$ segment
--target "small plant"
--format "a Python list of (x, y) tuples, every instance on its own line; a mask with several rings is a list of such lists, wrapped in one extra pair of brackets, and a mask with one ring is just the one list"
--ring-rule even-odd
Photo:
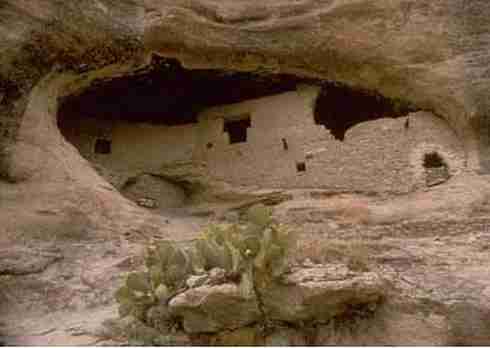
[(297, 263), (301, 263), (308, 259), (316, 263), (336, 263), (341, 262), (346, 264), (351, 270), (361, 272), (369, 271), (372, 260), (373, 251), (372, 246), (362, 239), (357, 238), (352, 240), (327, 240), (323, 241), (313, 240), (303, 242), (297, 245), (297, 247), (292, 253), (293, 260)]
[(131, 320), (132, 329), (128, 331), (128, 339), (136, 343), (152, 344), (166, 336), (156, 337), (155, 331), (165, 336), (179, 319), (173, 318), (168, 309), (168, 303), (177, 294), (186, 290), (188, 286), (186, 282), (191, 276), (205, 276), (213, 270), (222, 269), (224, 273), (223, 281), (238, 283), (243, 294), (253, 294), (254, 277), (260, 276), (261, 280), (274, 279), (286, 272), (288, 268), (287, 255), (294, 242), (291, 235), (285, 227), (273, 221), (271, 209), (259, 203), (247, 211), (245, 222), (233, 224), (214, 224), (205, 229), (201, 238), (187, 245), (181, 245), (167, 241), (162, 241), (149, 246), (145, 258), (146, 270), (129, 274), (124, 285), (116, 292), (116, 298), (119, 304), (119, 313), (122, 318), (129, 317), (135, 318), (137, 325)]

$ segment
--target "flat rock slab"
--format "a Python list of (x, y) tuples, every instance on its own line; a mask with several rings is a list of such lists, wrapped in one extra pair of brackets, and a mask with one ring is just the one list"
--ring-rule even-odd
[(0, 248), (0, 275), (24, 275), (42, 272), (49, 266), (62, 258), (62, 255), (56, 250), (50, 250), (21, 247), (10, 247), (8, 248)]
[(222, 285), (212, 286), (202, 286), (188, 290), (172, 299), (169, 304), (169, 309), (172, 315), (183, 317), (183, 322), (184, 328), (187, 333), (197, 333), (216, 332), (224, 330), (239, 328), (250, 324), (258, 320), (261, 316), (257, 300), (255, 296), (248, 296), (242, 293), (239, 286), (235, 284), (227, 283)]
[(314, 267), (297, 269), (285, 277), (282, 284), (263, 284), (258, 286), (265, 312), (269, 319), (288, 322), (315, 321), (322, 322), (347, 311), (352, 307), (363, 305), (376, 304), (382, 296), (385, 288), (385, 282), (376, 272), (353, 272), (345, 265), (319, 265)]

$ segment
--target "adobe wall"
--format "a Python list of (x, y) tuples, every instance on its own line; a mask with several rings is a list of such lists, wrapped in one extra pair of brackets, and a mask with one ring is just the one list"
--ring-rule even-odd
[[(203, 176), (213, 181), (226, 183), (236, 187), (259, 188), (318, 188), (338, 192), (391, 193), (406, 193), (426, 186), (425, 171), (423, 164), (424, 154), (437, 151), (448, 165), (451, 176), (459, 174), (466, 166), (464, 149), (455, 134), (444, 121), (426, 112), (414, 113), (398, 119), (385, 118), (358, 124), (347, 131), (344, 141), (336, 140), (324, 126), (315, 124), (313, 113), (314, 103), (319, 91), (318, 87), (300, 86), (296, 91), (209, 109), (200, 115), (198, 123), (179, 126), (166, 126), (120, 122), (114, 123), (93, 119), (80, 120), (67, 126), (73, 130), (64, 131), (65, 135), (80, 151), (82, 155), (107, 171), (106, 176), (115, 185), (120, 187), (129, 177), (145, 173), (160, 173), (162, 168), (191, 163), (203, 163), (206, 169)], [(250, 117), (251, 126), (247, 130), (247, 142), (230, 144), (228, 133), (224, 132), (224, 122), (228, 119), (241, 118)], [(112, 153), (103, 155), (92, 153), (96, 137), (105, 137), (112, 140)], [(304, 166), (305, 171), (298, 171), (298, 166)]]
[[(360, 123), (347, 131), (344, 142), (337, 140), (321, 125), (314, 124), (313, 107), (318, 92), (316, 88), (303, 86), (297, 91), (209, 110), (200, 117), (200, 138), (212, 142), (214, 146), (203, 152), (203, 143), (198, 146), (215, 177), (236, 185), (247, 185), (260, 187), (321, 188), (337, 191), (389, 192), (396, 193), (408, 192), (425, 185), (423, 155), (432, 151), (438, 151), (449, 165), (451, 176), (459, 173), (465, 166), (464, 150), (453, 132), (444, 121), (429, 113), (421, 112), (410, 115), (407, 129), (407, 118), (382, 119)], [(252, 126), (248, 130), (247, 143), (229, 144), (227, 133), (223, 133), (223, 120), (230, 116), (251, 114)], [(306, 172), (297, 172), (296, 163), (305, 163)], [(289, 149), (284, 148), (282, 139), (286, 140)]]

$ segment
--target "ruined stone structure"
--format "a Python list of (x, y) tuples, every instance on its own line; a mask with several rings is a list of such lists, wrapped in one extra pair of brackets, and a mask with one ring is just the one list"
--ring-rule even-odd
[(425, 156), (440, 156), (442, 162), (434, 166), (440, 169), (441, 183), (463, 171), (466, 165), (466, 153), (457, 136), (444, 121), (427, 112), (412, 113), (397, 119), (385, 118), (360, 123), (349, 129), (343, 140), (337, 140), (325, 126), (315, 123), (314, 110), (319, 87), (301, 85), (294, 91), (228, 105), (212, 107), (200, 113), (196, 123), (168, 126), (114, 120), (104, 121), (96, 117), (82, 117), (61, 124), (62, 131), (68, 140), (79, 149), (83, 156), (94, 163), (103, 175), (117, 188), (124, 191), (138, 184), (138, 191), (128, 194), (132, 198), (149, 198), (157, 200), (161, 206), (177, 207), (183, 204), (185, 193), (176, 186), (164, 180), (172, 177), (172, 172), (179, 171), (182, 177), (198, 176), (203, 186), (223, 181), (232, 187), (245, 187), (249, 189), (324, 189), (334, 192), (359, 192), (376, 194), (391, 193), (397, 194), (415, 191), (438, 179), (425, 162)]
[[(490, 137), (489, 132), (490, 98), (490, 2), (486, 0), (191, 0), (1, 0), (0, 5), (0, 311), (0, 343), (17, 345), (119, 345), (100, 332), (103, 320), (117, 316), (114, 293), (128, 279), (132, 283), (126, 295), (133, 309), (152, 303), (144, 317), (125, 317), (122, 322), (143, 333), (150, 317), (171, 326), (176, 322), (167, 316), (169, 307), (186, 322), (205, 313), (207, 318), (226, 318), (211, 330), (175, 324), (168, 334), (158, 326), (158, 343), (206, 344), (433, 345), (488, 345), (490, 341)], [(279, 260), (285, 249), (271, 246), (273, 226), (284, 228), (297, 240), (290, 273), (266, 283), (254, 275), (255, 287), (239, 288), (251, 279), (217, 261), (239, 260), (237, 251), (250, 262), (265, 262), (267, 258), (249, 258), (259, 248)], [(197, 243), (205, 226), (227, 225), (235, 237), (228, 241), (219, 233), (202, 245), (215, 266), (183, 274), (190, 257), (181, 251)], [(246, 221), (244, 211), (259, 202), (271, 210), (274, 223), (262, 231)], [(138, 274), (145, 262), (143, 255), (148, 245), (163, 245), (174, 244), (173, 253), (161, 253), (161, 266)], [(185, 281), (167, 304), (157, 273)], [(247, 311), (243, 288), (254, 294), (260, 311)], [(241, 325), (223, 326), (232, 313), (235, 319), (251, 318)], [(263, 232), (263, 238), (249, 239), (246, 232)], [(304, 317), (318, 320), (305, 324)], [(206, 319), (194, 323), (214, 324)]]

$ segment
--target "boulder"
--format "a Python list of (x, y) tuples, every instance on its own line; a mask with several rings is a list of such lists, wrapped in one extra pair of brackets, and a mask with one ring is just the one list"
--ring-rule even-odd
[(52, 264), (62, 259), (62, 255), (58, 249), (54, 250), (46, 250), (42, 248), (37, 249), (18, 246), (13, 247), (0, 248), (0, 275), (24, 275), (38, 273), (42, 272)]
[(169, 303), (169, 307), (170, 313), (174, 316), (183, 318), (183, 322), (184, 330), (189, 333), (209, 333), (239, 328), (253, 323), (259, 319), (261, 315), (257, 298), (243, 293), (238, 285), (229, 283), (215, 286), (203, 286), (190, 289), (174, 297)]
[(230, 331), (225, 331), (217, 335), (212, 342), (212, 345), (223, 346), (249, 346), (262, 345), (261, 340), (260, 334), (259, 330), (255, 327), (245, 327), (236, 330)]
[(269, 334), (265, 339), (265, 346), (307, 346), (307, 340), (305, 335), (299, 331), (294, 329), (278, 329)]
[(383, 280), (376, 272), (354, 272), (345, 265), (341, 264), (334, 265), (319, 265), (315, 267), (295, 269), (283, 278), (282, 284), (276, 283), (258, 282), (258, 289), (264, 308), (267, 317), (272, 320), (284, 321), (292, 323), (315, 321), (322, 322), (346, 312), (355, 307), (366, 305), (373, 307), (383, 296), (385, 284)]

